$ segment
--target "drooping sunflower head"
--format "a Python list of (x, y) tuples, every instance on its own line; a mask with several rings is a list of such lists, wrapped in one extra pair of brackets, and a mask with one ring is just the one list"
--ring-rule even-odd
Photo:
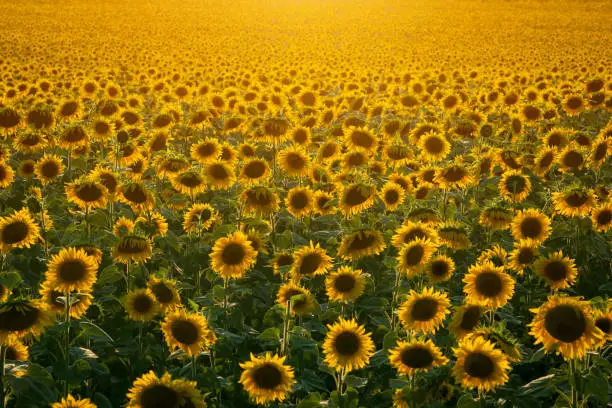
[(427, 238), (416, 238), (405, 245), (401, 247), (400, 251), (397, 257), (398, 267), (399, 270), (411, 276), (420, 272), (430, 259), (437, 249), (437, 246)]
[(273, 401), (282, 401), (287, 397), (295, 383), (293, 368), (284, 364), (286, 357), (282, 357), (268, 353), (260, 357), (255, 357), (252, 353), (250, 361), (239, 364), (243, 370), (239, 381), (243, 386), (253, 400), (258, 404), (266, 404)]
[(63, 398), (58, 402), (51, 404), (51, 408), (98, 408), (89, 398), (85, 398), (81, 399), (80, 398), (76, 399), (70, 394), (65, 398)]
[(499, 206), (491, 206), (482, 210), (480, 216), (479, 223), (483, 226), (489, 228), (493, 230), (504, 230), (509, 228), (513, 218), (513, 214), (511, 209)]
[[(279, 199), (277, 194), (270, 188), (263, 186), (253, 186), (243, 191), (240, 198), (244, 206), (244, 211), (248, 214), (252, 214), (264, 217), (269, 215), (278, 211), (279, 207)], [(299, 198), (295, 198), (298, 205), (299, 203)]]
[(168, 310), (180, 305), (181, 302), (179, 293), (176, 287), (176, 282), (166, 279), (159, 278), (153, 275), (149, 280), (147, 285), (155, 297), (162, 311)]
[(125, 235), (119, 238), (119, 240), (113, 249), (111, 255), (116, 262), (127, 264), (128, 263), (134, 263), (136, 264), (145, 262), (152, 257), (152, 245), (147, 238), (136, 235), (130, 235)]
[(396, 248), (400, 249), (418, 239), (427, 240), (431, 241), (433, 244), (437, 243), (439, 238), (436, 230), (432, 226), (427, 224), (428, 223), (420, 222), (406, 221), (401, 227), (396, 230), (391, 242)]
[(340, 208), (343, 214), (348, 217), (359, 213), (373, 205), (376, 194), (376, 188), (374, 185), (359, 183), (346, 186), (343, 190), (340, 199)]
[(348, 234), (343, 237), (337, 254), (344, 260), (356, 260), (369, 255), (377, 255), (381, 253), (386, 246), (381, 232), (376, 230), (361, 230)]
[(490, 342), (481, 337), (478, 337), (473, 339), (461, 342), (458, 348), (453, 349), (455, 355), (457, 359), (453, 369), (453, 373), (457, 381), (465, 388), (477, 388), (483, 391), (490, 391), (497, 387), (506, 383), (508, 379), (508, 373), (510, 366), (507, 357)]
[(212, 264), (212, 269), (225, 278), (239, 278), (243, 276), (245, 272), (255, 264), (258, 252), (253, 249), (244, 233), (239, 231), (219, 239), (215, 243), (211, 254)]
[(471, 266), (463, 280), (465, 284), (464, 291), (466, 295), (471, 303), (480, 304), (489, 307), (494, 308), (503, 307), (514, 294), (515, 281), (511, 276), (504, 272), (504, 266), (496, 266), (490, 261), (485, 261)]
[(375, 345), (371, 339), (371, 335), (365, 332), (364, 326), (360, 326), (355, 319), (345, 320), (340, 318), (338, 322), (328, 326), (329, 330), (327, 334), (323, 345), (323, 349), (325, 356), (325, 361), (329, 367), (337, 370), (344, 369), (346, 373), (366, 366), (375, 349)]
[(531, 310), (535, 315), (533, 321), (528, 325), (531, 329), (530, 334), (536, 338), (535, 344), (542, 344), (547, 351), (554, 351), (560, 354), (566, 359), (581, 358), (585, 355), (587, 350), (591, 348), (601, 340), (603, 333), (595, 325), (591, 308), (588, 303), (577, 298), (555, 295), (548, 298), (546, 302), (539, 307)]
[(473, 182), (473, 178), (468, 168), (464, 165), (460, 163), (455, 163), (439, 170), (436, 175), (434, 181), (440, 185), (440, 187), (446, 190), (459, 189), (466, 188)]
[(355, 301), (363, 292), (365, 288), (365, 277), (361, 269), (353, 269), (347, 266), (342, 266), (336, 271), (331, 273), (326, 279), (326, 293), (330, 300), (340, 302), (348, 302)]
[(574, 260), (568, 257), (563, 255), (562, 251), (556, 251), (545, 258), (541, 258), (535, 261), (534, 268), (535, 272), (553, 289), (562, 289), (567, 288), (574, 284), (578, 273)]
[(183, 310), (176, 309), (167, 313), (161, 327), (169, 348), (174, 349), (179, 348), (191, 356), (196, 355), (205, 347), (211, 347), (216, 341), (216, 336), (214, 332), (208, 325), (206, 318), (200, 314), (196, 313), (188, 313)]
[(475, 304), (465, 304), (456, 309), (453, 315), (448, 329), (457, 337), (460, 339), (472, 332), (478, 327), (481, 318), (484, 314), (485, 310), (483, 306)]
[(62, 249), (57, 254), (52, 256), (47, 265), (47, 270), (45, 274), (46, 280), (52, 284), (55, 288), (63, 293), (74, 291), (90, 291), (96, 280), (96, 276), (98, 267), (98, 263), (82, 249), (71, 247)]
[(195, 170), (186, 170), (171, 176), (171, 181), (173, 188), (180, 192), (189, 196), (193, 197), (199, 193), (206, 190), (206, 180), (199, 171)]
[(522, 353), (518, 347), (518, 342), (504, 326), (492, 326), (485, 328), (477, 329), (467, 335), (462, 341), (472, 341), (477, 338), (480, 337), (492, 343), (496, 348), (500, 349), (510, 362), (520, 362)]
[(515, 240), (530, 239), (538, 243), (542, 243), (547, 239), (550, 234), (550, 220), (546, 215), (535, 209), (527, 209), (519, 212), (514, 218), (512, 222), (512, 234)]
[(41, 300), (34, 300), (21, 298), (17, 298), (8, 301), (0, 305), (0, 341), (4, 342), (11, 334), (20, 338), (27, 336), (38, 338), (45, 328), (52, 323), (51, 315), (48, 309)]
[(153, 208), (154, 204), (154, 198), (152, 194), (142, 182), (129, 182), (129, 183), (120, 185), (118, 188), (119, 192), (119, 200), (130, 206), (137, 212), (149, 210)]
[(466, 226), (455, 222), (447, 222), (441, 225), (440, 225), (437, 231), (440, 243), (448, 247), (457, 250), (468, 249), (472, 244), (469, 238), (468, 230)]
[(442, 323), (449, 311), (450, 302), (446, 293), (437, 291), (430, 287), (426, 287), (420, 293), (413, 290), (411, 290), (407, 299), (401, 306), (398, 312), (400, 320), (407, 329), (417, 332), (430, 333), (435, 333)]
[(314, 194), (313, 200), (314, 198), (313, 209), (314, 213), (318, 215), (322, 215), (335, 214), (337, 211), (337, 207), (333, 203), (335, 202), (335, 198), (333, 194), (322, 190), (317, 190)]
[(310, 245), (304, 246), (294, 252), (293, 256), (295, 260), (290, 272), (292, 277), (298, 279), (302, 277), (310, 277), (325, 274), (331, 268), (333, 259), (326, 253), (325, 249), (321, 247), (318, 242), (316, 246), (310, 241)]
[(561, 171), (568, 171), (577, 170), (581, 169), (584, 165), (586, 161), (584, 148), (582, 148), (574, 143), (570, 143), (556, 155), (556, 161), (560, 166)]
[(290, 310), (294, 315), (301, 316), (309, 314), (315, 305), (315, 299), (309, 290), (298, 285), (292, 282), (282, 284), (277, 295), (277, 302), (286, 308), (290, 302), (291, 304)]
[(403, 375), (411, 376), (419, 372), (425, 372), (434, 367), (444, 365), (448, 363), (448, 359), (444, 356), (438, 347), (430, 340), (421, 341), (417, 340), (399, 341), (396, 347), (389, 351), (389, 361), (392, 367), (396, 368), (399, 373)]
[(32, 244), (36, 243), (40, 236), (40, 230), (38, 226), (27, 208), (24, 208), (18, 211), (15, 211), (12, 215), (4, 217), (0, 217), (0, 252), (7, 253), (15, 248), (29, 248)]
[(127, 294), (124, 303), (125, 308), (127, 313), (130, 318), (139, 321), (151, 321), (159, 311), (159, 304), (153, 293), (150, 289), (138, 289)]

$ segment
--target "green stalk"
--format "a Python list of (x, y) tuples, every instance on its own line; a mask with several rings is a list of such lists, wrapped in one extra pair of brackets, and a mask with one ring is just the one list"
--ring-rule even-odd
[(0, 346), (0, 408), (5, 408), (6, 400), (6, 395), (5, 374), (5, 364), (7, 348), (6, 346)]

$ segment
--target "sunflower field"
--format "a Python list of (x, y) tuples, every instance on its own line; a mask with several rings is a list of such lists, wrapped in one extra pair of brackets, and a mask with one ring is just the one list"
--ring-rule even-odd
[(129, 0), (25, 0), (0, 2), (0, 408), (247, 408), (388, 408), (445, 407), (604, 408), (612, 402), (612, 12), (610, 0)]

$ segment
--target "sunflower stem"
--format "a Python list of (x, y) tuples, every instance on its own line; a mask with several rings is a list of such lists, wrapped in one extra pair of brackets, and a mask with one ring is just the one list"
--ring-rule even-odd
[(570, 390), (571, 400), (570, 408), (578, 408), (578, 392), (576, 384), (576, 362), (573, 358), (568, 361), (568, 374), (570, 386)]
[(397, 299), (399, 295), (399, 291), (401, 280), (401, 273), (398, 271), (396, 271), (396, 277), (394, 286), (393, 291), (393, 293), (391, 305), (391, 331), (395, 330), (396, 323), (395, 314), (395, 309), (397, 301)]
[(486, 400), (486, 395), (483, 391), (479, 390), (478, 395), (479, 393), (479, 400), (481, 408), (486, 408), (487, 405)]
[(283, 334), (281, 348), (281, 356), (287, 355), (289, 348), (289, 332), (291, 313), (291, 300), (289, 299), (286, 306), (284, 319), (283, 330)]
[(3, 345), (4, 346), (0, 346), (0, 408), (4, 408), (6, 405), (6, 397), (5, 374), (5, 363), (6, 357), (7, 347)]
[(197, 374), (197, 364), (196, 366), (197, 360), (197, 356), (194, 354), (192, 357), (192, 368), (191, 366), (192, 371), (191, 376), (192, 374), (192, 380), (194, 381), (198, 381), (196, 380)]
[(65, 314), (65, 342), (64, 347), (65, 369), (65, 377), (64, 392), (64, 396), (67, 397), (69, 392), (69, 381), (68, 376), (70, 361), (69, 355), (70, 339), (70, 309), (71, 305), (70, 298), (70, 292), (68, 291), (65, 298), (66, 305)]
[(87, 234), (87, 243), (90, 244), (91, 244), (91, 226), (89, 222), (89, 206), (86, 206), (85, 209), (85, 219)]
[(129, 260), (126, 264), (126, 293), (129, 293), (130, 289), (130, 262)]
[(224, 302), (223, 306), (224, 312), (224, 327), (227, 331), (228, 310), (229, 300), (228, 290), (229, 286), (229, 280), (228, 278), (224, 278)]

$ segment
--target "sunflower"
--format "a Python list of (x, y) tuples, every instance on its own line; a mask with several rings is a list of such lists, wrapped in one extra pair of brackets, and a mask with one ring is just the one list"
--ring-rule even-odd
[(114, 235), (119, 238), (133, 233), (135, 228), (135, 222), (132, 220), (124, 216), (120, 216), (115, 222), (112, 230)]
[[(39, 292), (43, 303), (47, 306), (49, 313), (53, 315), (65, 314), (66, 310), (66, 300), (60, 300), (60, 298), (66, 299), (66, 293), (58, 290), (53, 282), (49, 281), (45, 281), (41, 286)], [(77, 319), (83, 316), (91, 306), (93, 297), (89, 291), (82, 291), (79, 293), (70, 293), (70, 316)]]
[(396, 230), (391, 242), (396, 248), (400, 249), (418, 239), (428, 240), (433, 243), (437, 243), (439, 237), (435, 229), (426, 223), (407, 221), (401, 227)]
[(578, 273), (574, 260), (568, 257), (564, 257), (562, 251), (558, 251), (549, 255), (548, 257), (539, 259), (535, 262), (534, 267), (535, 272), (554, 290), (567, 288), (574, 284)]
[(146, 217), (141, 216), (137, 218), (136, 223), (147, 235), (153, 238), (160, 236), (166, 236), (168, 231), (168, 223), (163, 215), (158, 212), (149, 213)]
[(179, 348), (191, 356), (198, 355), (203, 348), (212, 346), (216, 341), (216, 336), (213, 330), (209, 328), (206, 318), (200, 314), (196, 313), (188, 313), (183, 310), (177, 309), (167, 313), (164, 321), (161, 325), (161, 329), (164, 334), (166, 342), (171, 350)]
[(270, 173), (270, 168), (266, 161), (262, 159), (255, 158), (251, 159), (245, 163), (240, 173), (239, 177), (239, 181), (244, 184), (248, 185), (256, 183), (266, 179)]
[[(244, 206), (244, 210), (246, 214), (264, 217), (277, 212), (279, 208), (279, 197), (272, 189), (264, 186), (253, 186), (243, 191), (240, 198)], [(299, 207), (301, 194), (298, 194), (298, 197), (295, 197), (295, 204)]]
[(472, 341), (479, 337), (492, 343), (496, 348), (500, 349), (510, 362), (520, 362), (522, 354), (517, 345), (518, 341), (504, 328), (499, 326), (494, 326), (490, 327), (477, 329), (467, 335), (462, 341)]
[(18, 211), (14, 211), (12, 215), (4, 217), (0, 217), (0, 253), (7, 253), (15, 248), (28, 248), (33, 244), (35, 244), (40, 237), (40, 230), (27, 208), (24, 208)]
[(312, 130), (306, 127), (297, 125), (299, 126), (292, 128), (289, 134), (289, 138), (293, 143), (297, 145), (306, 146), (310, 143), (312, 136)]
[(204, 175), (211, 189), (214, 190), (218, 189), (223, 190), (230, 188), (234, 184), (236, 177), (233, 169), (229, 163), (221, 161), (212, 161), (208, 162), (204, 170)]
[(292, 282), (281, 284), (277, 296), (277, 302), (284, 307), (288, 306), (289, 302), (291, 302), (290, 312), (298, 316), (303, 316), (309, 314), (312, 309), (313, 309), (315, 300), (313, 296), (309, 290), (298, 285)]
[(90, 291), (96, 280), (98, 265), (96, 261), (83, 250), (72, 247), (61, 249), (58, 254), (52, 256), (47, 265), (47, 270), (45, 274), (46, 280), (57, 290), (66, 293), (73, 291)]
[(13, 147), (17, 150), (21, 152), (28, 153), (35, 153), (45, 149), (49, 143), (45, 135), (39, 132), (29, 132), (16, 135), (13, 141)]
[(277, 157), (280, 167), (288, 177), (298, 177), (307, 176), (311, 165), (310, 159), (306, 153), (301, 147), (291, 146), (279, 152)]
[(399, 341), (396, 347), (389, 351), (389, 359), (390, 365), (396, 369), (401, 375), (412, 376), (419, 372), (426, 372), (431, 368), (447, 364), (449, 360), (444, 356), (438, 347), (430, 340), (421, 341), (417, 340), (411, 340), (409, 341)]
[(335, 214), (337, 211), (337, 206), (333, 205), (334, 199), (334, 195), (330, 193), (325, 191), (317, 190), (314, 194), (314, 205), (313, 212), (318, 215), (322, 215)]
[(28, 361), (29, 357), (29, 352), (28, 348), (18, 337), (14, 336), (9, 336), (4, 345), (2, 346), (6, 348), (6, 360), (17, 361)]
[(529, 325), (531, 329), (530, 334), (536, 338), (535, 344), (542, 344), (547, 351), (555, 351), (567, 359), (581, 358), (585, 356), (586, 351), (602, 340), (603, 334), (595, 325), (591, 308), (588, 302), (572, 297), (564, 297), (557, 295), (553, 295), (538, 308), (530, 309), (536, 315)]
[(365, 277), (361, 269), (353, 269), (347, 266), (341, 266), (338, 270), (327, 276), (325, 283), (327, 296), (328, 296), (330, 300), (338, 302), (350, 302), (354, 301), (363, 294), (365, 287)]
[(194, 170), (187, 170), (174, 175), (171, 178), (171, 183), (174, 189), (181, 193), (185, 194), (191, 197), (195, 197), (197, 194), (206, 190), (206, 184), (205, 179), (202, 174), (198, 171)]
[(340, 208), (343, 214), (348, 217), (359, 213), (373, 205), (376, 194), (376, 186), (368, 184), (358, 183), (344, 187), (340, 200)]
[(145, 262), (152, 257), (152, 246), (147, 238), (135, 235), (126, 235), (121, 237), (113, 249), (111, 255), (116, 262), (127, 264), (128, 263), (134, 263), (136, 264)]
[(59, 402), (51, 404), (51, 408), (97, 408), (97, 405), (92, 402), (89, 398), (75, 399), (70, 393), (66, 398), (62, 398)]
[(336, 156), (340, 154), (341, 150), (340, 145), (336, 142), (332, 140), (327, 140), (320, 146), (317, 155), (317, 161), (322, 162), (331, 162)]
[(469, 238), (468, 228), (463, 225), (453, 222), (448, 222), (441, 225), (438, 230), (439, 243), (456, 250), (468, 249), (472, 244)]
[(467, 168), (462, 164), (456, 163), (448, 166), (437, 171), (436, 175), (434, 179), (435, 183), (439, 184), (442, 189), (448, 190), (465, 188), (473, 183), (473, 179), (468, 168)]
[(225, 279), (234, 278), (241, 278), (245, 273), (249, 269), (255, 264), (258, 252), (253, 249), (244, 233), (238, 231), (225, 237), (217, 239), (214, 245), (210, 256), (212, 269)]
[(315, 247), (312, 241), (311, 241), (309, 246), (304, 246), (294, 252), (293, 256), (295, 261), (294, 262), (290, 272), (292, 277), (298, 279), (304, 276), (309, 276), (323, 275), (331, 268), (333, 259), (327, 255), (325, 249), (321, 248), (319, 242)]
[(357, 149), (361, 149), (366, 152), (375, 152), (378, 147), (378, 139), (376, 135), (365, 127), (359, 127), (349, 126), (344, 132), (344, 144), (351, 152)]
[(396, 389), (393, 395), (393, 408), (410, 408), (413, 400), (412, 392), (409, 387), (402, 388)]
[(255, 357), (251, 352), (250, 361), (239, 364), (243, 370), (239, 381), (248, 393), (251, 399), (255, 400), (257, 404), (263, 405), (273, 401), (283, 401), (291, 391), (292, 387), (295, 383), (293, 368), (284, 364), (286, 357), (282, 357), (268, 353), (260, 357)]
[(426, 238), (416, 238), (409, 243), (401, 247), (400, 251), (397, 257), (398, 267), (399, 270), (411, 276), (419, 272), (430, 259), (437, 249), (436, 245)]
[(565, 112), (568, 116), (575, 116), (579, 114), (584, 109), (586, 105), (586, 101), (584, 99), (581, 95), (574, 94), (570, 94), (565, 97), (562, 105)]
[(46, 184), (52, 183), (54, 181), (62, 174), (64, 170), (64, 166), (61, 159), (58, 156), (45, 154), (37, 163), (35, 167), (35, 172), (36, 176), (40, 179), (41, 183)]
[(289, 190), (287, 197), (285, 199), (285, 204), (289, 213), (295, 217), (300, 218), (310, 213), (314, 206), (314, 198), (313, 191), (308, 187), (295, 187)]
[(603, 204), (600, 206), (593, 209), (591, 214), (591, 218), (593, 226), (596, 231), (604, 233), (612, 228), (612, 202), (608, 202)]
[(179, 408), (206, 408), (207, 405), (203, 397), (200, 392), (196, 381), (189, 381), (182, 379), (176, 379), (178, 380), (173, 380), (172, 385), (173, 390), (179, 394), (179, 398), (182, 402), (179, 406)]
[[(172, 380), (170, 374), (165, 372), (160, 379), (153, 371), (149, 371), (134, 382), (127, 395), (128, 401), (127, 407), (132, 408), (181, 408), (188, 407), (203, 408), (205, 405), (197, 401), (199, 395), (194, 383), (181, 380)], [(197, 398), (195, 404), (191, 397), (195, 396)], [(188, 385), (189, 389), (185, 386)]]
[(455, 270), (455, 262), (449, 256), (443, 255), (439, 255), (432, 258), (428, 263), (425, 268), (425, 270), (429, 278), (430, 282), (442, 282), (450, 279), (453, 274)]
[(405, 196), (403, 188), (398, 184), (391, 182), (387, 182), (383, 187), (379, 194), (380, 199), (384, 202), (386, 207), (387, 211), (392, 211), (396, 210), (398, 206), (404, 202)]
[(504, 230), (510, 227), (513, 217), (512, 210), (506, 208), (504, 207), (492, 206), (487, 208), (483, 209), (480, 215), (479, 222), (482, 226), (489, 228), (493, 230)]
[(20, 298), (7, 301), (0, 305), (0, 343), (5, 343), (9, 336), (13, 335), (22, 338), (29, 336), (37, 338), (41, 335), (46, 326), (52, 324), (52, 317), (47, 308), (41, 300), (35, 300)]
[(601, 342), (602, 346), (607, 341), (612, 341), (612, 310), (609, 306), (606, 310), (598, 310), (593, 314), (594, 324), (604, 335)]
[(588, 215), (596, 204), (596, 200), (594, 192), (590, 189), (569, 189), (571, 190), (560, 192), (552, 192), (552, 200), (556, 211), (564, 216), (573, 217), (580, 217)]
[(59, 147), (70, 150), (87, 145), (89, 142), (89, 135), (87, 129), (83, 126), (79, 124), (73, 124), (63, 129), (57, 140)]
[(0, 283), (0, 302), (5, 302), (8, 298), (12, 291), (10, 288), (5, 285)]
[(400, 320), (407, 330), (426, 333), (435, 333), (442, 323), (449, 311), (448, 309), (450, 302), (446, 293), (437, 291), (429, 287), (425, 287), (421, 293), (411, 290), (408, 297), (398, 310)]
[(184, 215), (183, 222), (183, 229), (188, 233), (197, 233), (208, 230), (211, 228), (218, 216), (218, 212), (209, 204), (196, 203), (191, 206)]
[(487, 261), (489, 261), (498, 267), (501, 266), (506, 267), (508, 260), (507, 261), (508, 256), (507, 252), (502, 246), (498, 244), (494, 244), (492, 248), (487, 249), (483, 251), (477, 259), (477, 262), (480, 263)]
[(453, 373), (456, 379), (464, 388), (477, 388), (481, 391), (491, 391), (496, 387), (505, 384), (508, 380), (508, 373), (510, 366), (507, 357), (490, 342), (480, 337), (474, 338), (476, 339), (461, 342), (458, 348), (454, 348), (453, 350), (457, 360), (453, 369)]
[(508, 171), (503, 174), (500, 180), (498, 188), (499, 188), (500, 194), (503, 198), (517, 202), (525, 200), (531, 191), (531, 183), (528, 177), (525, 176), (518, 171)]
[(338, 256), (345, 260), (351, 260), (356, 261), (366, 256), (380, 254), (385, 249), (386, 245), (381, 232), (376, 230), (360, 230), (343, 236), (338, 251)]
[(539, 254), (538, 244), (531, 239), (515, 241), (513, 251), (509, 255), (508, 266), (522, 276), (525, 268), (529, 267), (537, 258)]
[(133, 181), (126, 184), (121, 184), (118, 188), (120, 201), (130, 206), (136, 213), (153, 209), (155, 201), (152, 194), (142, 182), (137, 182)]
[(421, 157), (430, 162), (435, 162), (443, 160), (450, 153), (451, 145), (442, 134), (434, 132), (428, 132), (420, 137), (418, 145), (421, 150)]
[(275, 255), (270, 262), (273, 267), (274, 271), (274, 275), (279, 275), (280, 273), (286, 271), (282, 268), (287, 268), (293, 265), (294, 261), (294, 258), (292, 254), (284, 252), (280, 252)]
[(457, 308), (452, 316), (449, 326), (449, 331), (460, 339), (472, 332), (478, 327), (481, 318), (484, 314), (485, 310), (483, 306), (475, 304), (466, 304)]
[(14, 172), (12, 168), (7, 164), (0, 162), (0, 189), (6, 188), (11, 185), (14, 179)]
[(557, 163), (559, 164), (562, 171), (576, 170), (580, 170), (584, 165), (586, 161), (585, 158), (584, 148), (582, 148), (573, 144), (570, 144), (567, 146), (557, 154), (555, 158)]
[(519, 211), (512, 220), (512, 234), (515, 240), (531, 239), (535, 242), (539, 244), (543, 243), (547, 239), (550, 234), (550, 219), (545, 215), (536, 209), (528, 209)]
[(109, 198), (114, 196), (117, 191), (117, 188), (119, 184), (119, 176), (114, 172), (110, 170), (106, 169), (99, 165), (89, 174), (89, 179), (98, 181), (100, 183), (105, 187), (106, 187)]
[(515, 281), (511, 276), (504, 272), (504, 266), (497, 267), (491, 261), (485, 261), (468, 267), (468, 271), (463, 280), (465, 284), (464, 291), (468, 299), (471, 303), (480, 304), (492, 308), (496, 308), (503, 307), (514, 294)]
[(606, 160), (606, 159), (612, 155), (612, 138), (608, 137), (607, 138), (603, 136), (600, 136), (592, 143), (591, 150), (588, 161), (592, 168), (597, 168), (603, 164)]
[(68, 201), (82, 208), (89, 210), (97, 208), (104, 208), (107, 203), (107, 199), (108, 191), (102, 183), (92, 180), (76, 180), (66, 185), (65, 190)]
[(555, 159), (556, 155), (556, 151), (552, 148), (543, 148), (537, 155), (534, 162), (534, 167), (533, 169), (534, 173), (541, 177), (545, 176), (550, 169)]
[(176, 287), (176, 282), (154, 276), (151, 276), (147, 285), (150, 290), (153, 294), (160, 307), (161, 311), (165, 311), (181, 305), (180, 296)]
[(345, 373), (364, 367), (368, 364), (371, 356), (374, 352), (375, 346), (370, 334), (365, 332), (364, 326), (360, 326), (355, 319), (347, 320), (340, 318), (336, 323), (327, 326), (329, 330), (326, 336), (323, 346), (323, 351), (325, 355), (325, 362), (330, 368), (338, 370), (344, 370)]
[(137, 321), (150, 321), (155, 317), (159, 310), (159, 305), (153, 293), (150, 289), (139, 289), (130, 292), (125, 296), (124, 304), (128, 317)]

